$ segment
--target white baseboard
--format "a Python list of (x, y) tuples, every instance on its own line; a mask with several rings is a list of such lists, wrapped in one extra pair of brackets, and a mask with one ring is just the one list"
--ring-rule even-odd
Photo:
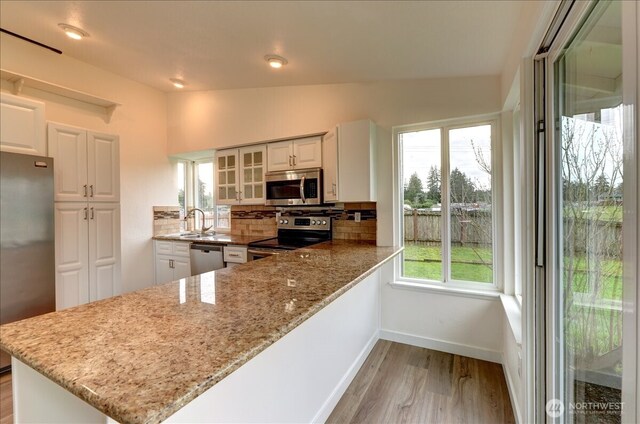
[(378, 332), (375, 332), (360, 353), (349, 369), (343, 377), (312, 420), (313, 423), (324, 423), (328, 418), (335, 407), (340, 400), (360, 369), (375, 345), (380, 338)]
[(521, 424), (523, 423), (520, 409), (520, 405), (518, 404), (513, 385), (513, 380), (510, 373), (508, 369), (505, 365), (506, 361), (503, 355), (502, 360), (502, 366), (505, 377), (510, 398), (515, 418), (516, 424)]
[(501, 352), (479, 347), (461, 344), (404, 333), (388, 330), (380, 330), (380, 339), (392, 341), (411, 345), (430, 349), (492, 362), (502, 364), (502, 356)]

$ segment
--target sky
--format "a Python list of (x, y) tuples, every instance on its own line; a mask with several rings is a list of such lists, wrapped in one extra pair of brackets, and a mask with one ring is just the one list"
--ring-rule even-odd
[[(470, 141), (472, 139), (477, 151), (481, 151), (487, 163), (491, 164), (491, 125), (478, 126), (454, 129), (449, 130), (450, 170), (457, 168), (471, 178), (478, 188), (490, 189), (490, 176), (479, 167)], [(429, 130), (405, 133), (402, 134), (403, 155), (403, 179), (406, 184), (413, 172), (417, 172), (426, 190), (428, 174), (431, 165), (440, 168), (441, 157), (440, 140), (442, 133), (441, 129)]]

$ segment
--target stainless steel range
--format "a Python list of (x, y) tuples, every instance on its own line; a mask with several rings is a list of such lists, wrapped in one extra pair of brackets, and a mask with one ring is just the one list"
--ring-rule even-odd
[(269, 238), (248, 244), (248, 252), (249, 260), (254, 260), (274, 255), (286, 250), (293, 250), (326, 241), (331, 240), (331, 218), (324, 216), (311, 216), (307, 217), (282, 217), (278, 218), (277, 223), (278, 233), (277, 237)]

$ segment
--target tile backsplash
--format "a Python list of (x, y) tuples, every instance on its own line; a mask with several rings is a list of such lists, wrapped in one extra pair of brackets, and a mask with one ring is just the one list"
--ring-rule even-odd
[(177, 233), (181, 231), (180, 207), (178, 206), (153, 206), (153, 235), (156, 236)]
[[(340, 204), (334, 207), (317, 207), (301, 209), (291, 208), (279, 208), (267, 206), (231, 206), (231, 233), (237, 235), (256, 235), (273, 236), (277, 235), (276, 220), (276, 213), (280, 212), (282, 216), (327, 216), (333, 218), (332, 235), (333, 239), (376, 241), (376, 202), (364, 202), (362, 203), (350, 203)], [(355, 222), (355, 215), (358, 211), (360, 215), (360, 222)]]

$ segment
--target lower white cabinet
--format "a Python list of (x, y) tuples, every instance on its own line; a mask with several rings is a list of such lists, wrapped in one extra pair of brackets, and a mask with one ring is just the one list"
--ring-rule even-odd
[(155, 283), (160, 284), (191, 276), (190, 256), (190, 242), (184, 242), (156, 240), (154, 241), (155, 259)]
[(120, 205), (115, 203), (57, 202), (55, 206), (56, 255), (56, 309), (58, 310), (110, 297), (120, 293)]

